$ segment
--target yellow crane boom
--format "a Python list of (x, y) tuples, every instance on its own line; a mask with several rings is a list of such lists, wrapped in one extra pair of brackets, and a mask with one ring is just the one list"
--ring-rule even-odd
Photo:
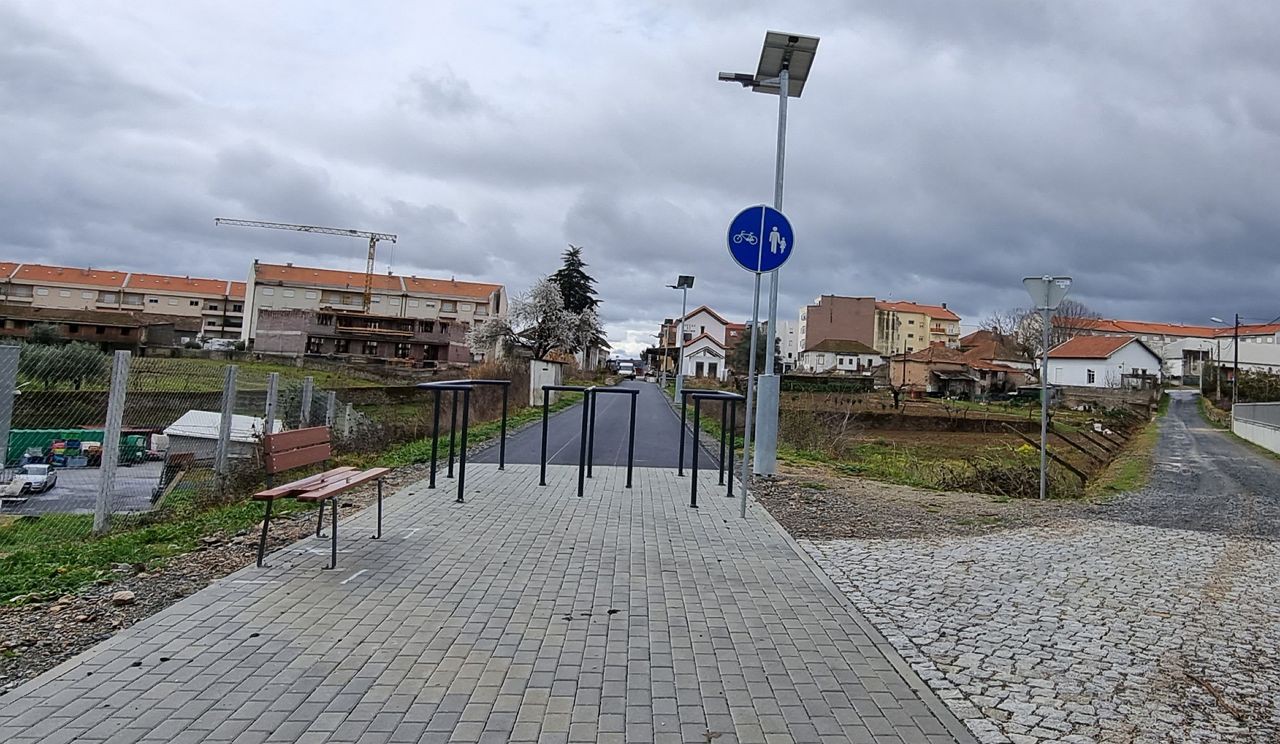
[(221, 225), (275, 229), (363, 238), (368, 239), (369, 243), (363, 293), (363, 309), (367, 313), (371, 307), (373, 275), (377, 241), (384, 240), (394, 243), (398, 240), (395, 234), (372, 232), (352, 229), (252, 220), (221, 218), (215, 218), (215, 225)]

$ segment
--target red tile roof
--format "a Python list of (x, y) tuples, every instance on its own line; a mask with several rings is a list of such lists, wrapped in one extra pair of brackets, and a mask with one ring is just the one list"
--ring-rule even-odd
[[(234, 296), (229, 290), (231, 286), (237, 283), (224, 280), (137, 273), (130, 273), (124, 286), (128, 289), (180, 292), (203, 295)], [(240, 298), (244, 297), (244, 284), (240, 283)]]
[(30, 264), (22, 264), (12, 276), (14, 281), (41, 282), (72, 285), (83, 285), (112, 288), (122, 288), (127, 276), (126, 272), (85, 268), (76, 268)]
[[(373, 288), (384, 292), (426, 294), (435, 296), (468, 298), (487, 301), (502, 285), (375, 273), (373, 277)], [(363, 291), (365, 275), (359, 272), (263, 263), (256, 263), (255, 268), (257, 282), (285, 282), (296, 285), (343, 288), (350, 290)]]
[(1103, 336), (1081, 335), (1074, 337), (1050, 350), (1048, 356), (1052, 358), (1101, 359), (1108, 358), (1120, 349), (1129, 344), (1138, 340), (1132, 336)]
[(877, 300), (875, 304), (877, 310), (881, 310), (924, 314), (934, 319), (942, 320), (959, 321), (959, 316), (945, 307), (930, 305), (924, 305), (908, 301), (885, 301)]
[(686, 314), (684, 320), (687, 322), (689, 318), (701, 312), (706, 312), (718, 320), (718, 321), (727, 326), (731, 324), (725, 318), (715, 311), (705, 305), (702, 305)]

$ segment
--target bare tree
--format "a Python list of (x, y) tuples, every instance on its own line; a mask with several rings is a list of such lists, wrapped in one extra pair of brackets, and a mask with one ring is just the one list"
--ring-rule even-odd
[[(1042, 351), (1042, 322), (1040, 312), (1034, 308), (1015, 308), (994, 313), (982, 322), (982, 328), (1000, 335), (1021, 355), (1034, 359), (1039, 357)], [(1050, 323), (1049, 349), (1061, 344), (1073, 337), (1091, 332), (1096, 326), (1095, 321), (1102, 317), (1086, 305), (1067, 298), (1052, 315)]]

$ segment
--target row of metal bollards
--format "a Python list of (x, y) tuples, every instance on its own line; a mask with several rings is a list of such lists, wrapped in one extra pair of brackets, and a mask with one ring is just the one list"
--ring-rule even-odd
[[(695, 433), (694, 446), (692, 447), (690, 504), (691, 508), (697, 508), (699, 458), (700, 448), (697, 437), (700, 433), (701, 402), (713, 400), (721, 402), (721, 418), (719, 452), (719, 485), (726, 485), (726, 462), (728, 471), (727, 496), (733, 498), (734, 463), (732, 443), (736, 427), (736, 407), (738, 402), (745, 402), (745, 397), (739, 394), (720, 391), (688, 389), (682, 391), (678, 467), (678, 476), (683, 476), (688, 399), (694, 400), (694, 412), (693, 429)], [(726, 461), (726, 448), (728, 444), (728, 460)]]
[(580, 392), (584, 395), (579, 445), (578, 480), (578, 496), (583, 497), (585, 489), (585, 479), (592, 477), (592, 464), (594, 453), (594, 443), (596, 400), (597, 394), (630, 394), (630, 406), (626, 488), (632, 488), (637, 397), (639, 390), (631, 388), (612, 388), (554, 385), (543, 385), (541, 446), (540, 455), (540, 486), (546, 486), (547, 451), (550, 392)]
[(462, 397), (461, 414), (461, 440), (458, 452), (458, 465), (456, 503), (464, 503), (465, 481), (470, 414), (471, 393), (475, 386), (500, 386), (502, 390), (502, 406), (499, 449), (499, 470), (505, 469), (505, 455), (510, 385), (510, 380), (481, 380), (465, 379), (423, 383), (416, 387), (433, 391), (433, 424), (428, 488), (435, 489), (438, 457), (439, 427), (443, 392), (451, 393), (449, 444), (447, 477), (454, 478), (455, 449), (457, 445), (459, 402), (459, 393)]

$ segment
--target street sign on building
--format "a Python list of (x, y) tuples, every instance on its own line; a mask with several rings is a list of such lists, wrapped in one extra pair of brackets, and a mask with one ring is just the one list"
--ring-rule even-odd
[(780, 211), (765, 205), (756, 205), (743, 210), (731, 221), (727, 236), (728, 249), (735, 261), (746, 270), (758, 273), (771, 272), (783, 265), (794, 250), (794, 234), (790, 222)]

